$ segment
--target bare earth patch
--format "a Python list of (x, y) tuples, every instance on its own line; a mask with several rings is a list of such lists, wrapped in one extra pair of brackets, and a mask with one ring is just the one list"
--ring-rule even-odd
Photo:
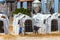
[[(33, 33), (33, 34), (27, 34), (27, 35), (20, 34), (20, 35), (13, 35), (14, 33), (13, 32), (12, 26), (9, 27), (9, 30), (11, 32), (10, 34), (0, 34), (0, 40), (60, 40), (60, 32), (54, 32), (49, 34), (38, 34), (37, 35)], [(12, 34), (13, 33), (13, 34)]]

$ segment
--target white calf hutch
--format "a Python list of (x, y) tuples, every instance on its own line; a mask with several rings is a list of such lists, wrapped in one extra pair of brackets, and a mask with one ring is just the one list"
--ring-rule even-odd
[(58, 16), (58, 30), (60, 33), (60, 13)]
[(9, 24), (8, 21), (8, 17), (6, 15), (2, 14), (0, 14), (0, 33), (8, 34), (9, 33), (8, 28)]
[[(49, 14), (42, 14), (38, 13), (32, 17), (26, 16), (28, 15), (20, 14), (14, 16), (13, 27), (13, 31), (15, 34), (19, 34), (19, 27), (22, 26), (23, 30), (22, 28), (22, 33), (24, 33), (25, 32), (26, 33), (35, 31), (34, 30), (34, 26), (35, 26), (39, 27), (38, 32), (38, 33), (47, 34), (45, 33), (50, 33), (56, 31), (60, 31), (60, 14), (56, 13), (52, 14), (53, 15)], [(18, 24), (19, 19), (21, 21), (21, 25)]]
[[(22, 33), (31, 32), (33, 32), (32, 27), (32, 18), (26, 15), (22, 14), (19, 14), (14, 16), (13, 27), (13, 31), (15, 34), (19, 34), (19, 28), (22, 27)], [(18, 23), (20, 19), (20, 23), (21, 25), (18, 24)]]
[(40, 14), (38, 13), (37, 15), (33, 16), (33, 20), (35, 20), (34, 25), (38, 27), (40, 27), (40, 30), (39, 28), (38, 33), (42, 33), (42, 34), (46, 33), (50, 33), (56, 31), (60, 31), (60, 14), (56, 13), (52, 14), (53, 15), (49, 14)]

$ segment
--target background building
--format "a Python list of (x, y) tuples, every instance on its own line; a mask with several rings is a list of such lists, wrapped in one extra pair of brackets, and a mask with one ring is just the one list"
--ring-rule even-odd
[(6, 0), (6, 3), (9, 11), (8, 12), (10, 16), (12, 13), (16, 8), (16, 0)]
[(8, 17), (8, 11), (7, 6), (5, 0), (0, 0), (0, 12), (2, 12), (2, 13), (7, 15)]
[(32, 8), (32, 1), (34, 0), (17, 0), (17, 8), (25, 8), (25, 9), (29, 8), (31, 12)]
[(60, 0), (59, 0), (58, 7), (59, 12), (58, 10), (59, 14), (60, 12)]
[[(32, 8), (32, 2), (35, 0), (0, 0), (0, 3), (5, 3), (6, 2), (8, 10), (9, 10), (8, 13), (10, 16), (12, 12), (17, 8), (22, 8), (22, 7), (26, 9), (29, 8), (31, 12)], [(54, 12), (59, 12), (60, 14), (60, 0), (54, 0), (53, 4), (52, 5), (53, 9), (54, 7)], [(42, 12), (46, 12), (46, 6), (45, 2), (47, 2), (47, 0), (38, 0), (41, 1), (42, 5), (42, 9), (41, 7), (42, 11)], [(48, 0), (48, 1), (49, 1), (50, 0)]]
[[(8, 16), (10, 16), (12, 12), (16, 9), (17, 5), (16, 4), (16, 0), (0, 0), (0, 4), (5, 4), (5, 6), (7, 10), (6, 12)], [(1, 5), (0, 7), (1, 9)]]
[[(55, 13), (58, 13), (58, 4), (59, 0), (53, 0), (52, 8), (53, 8)], [(42, 6), (42, 10), (45, 14), (46, 10), (46, 3), (52, 0), (41, 0)]]

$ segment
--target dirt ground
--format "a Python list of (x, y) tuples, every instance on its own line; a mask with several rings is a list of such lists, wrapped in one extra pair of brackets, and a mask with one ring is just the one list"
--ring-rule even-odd
[(60, 32), (55, 32), (48, 34), (30, 34), (24, 35), (22, 34), (18, 35), (14, 35), (13, 30), (11, 25), (9, 28), (9, 31), (12, 33), (8, 34), (0, 34), (0, 40), (60, 40)]

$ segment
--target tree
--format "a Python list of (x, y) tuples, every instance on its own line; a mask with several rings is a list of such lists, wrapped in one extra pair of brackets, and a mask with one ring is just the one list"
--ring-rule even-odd
[(19, 9), (15, 9), (15, 12), (14, 10), (13, 15), (16, 14), (20, 13), (30, 16), (30, 11), (27, 7), (27, 9), (21, 8)]

